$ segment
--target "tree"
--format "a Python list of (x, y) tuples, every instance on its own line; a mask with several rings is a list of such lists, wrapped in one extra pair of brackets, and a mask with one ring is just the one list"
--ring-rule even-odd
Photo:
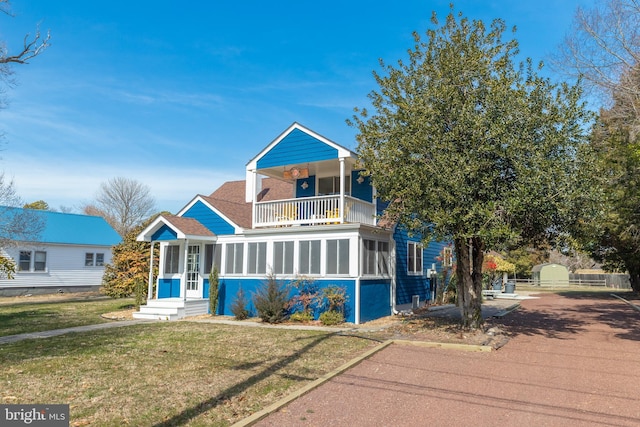
[(48, 203), (42, 200), (39, 200), (34, 202), (25, 204), (23, 207), (27, 209), (42, 210), (50, 210)]
[(631, 287), (636, 293), (640, 291), (640, 136), (636, 134), (633, 140), (631, 126), (628, 120), (616, 113), (617, 98), (611, 110), (602, 110), (592, 133), (592, 143), (590, 147), (593, 154), (590, 164), (596, 179), (591, 191), (599, 194), (601, 202), (598, 206), (598, 216), (596, 221), (578, 223), (576, 235), (595, 259), (602, 262), (605, 270), (629, 273)]
[[(102, 282), (101, 293), (116, 298), (123, 298), (135, 295), (138, 300), (143, 300), (147, 298), (147, 286), (142, 287), (143, 292), (139, 292), (141, 283), (148, 283), (150, 262), (150, 242), (137, 242), (136, 237), (155, 217), (127, 233), (120, 244), (113, 247), (112, 252), (113, 256), (111, 264), (106, 264)], [(154, 251), (153, 272), (153, 278), (157, 277), (158, 269), (159, 250), (157, 244)]]
[[(18, 64), (27, 64), (32, 59), (42, 53), (50, 44), (50, 35), (48, 31), (46, 35), (41, 34), (38, 26), (33, 37), (28, 34), (24, 37), (23, 45), (20, 51), (16, 53), (9, 53), (5, 43), (0, 41), (0, 80), (10, 86), (14, 84), (13, 75), (13, 65)], [(5, 14), (11, 16), (9, 0), (0, 0), (0, 12)]]
[(15, 271), (15, 263), (9, 258), (4, 255), (4, 250), (10, 247), (15, 246), (17, 241), (23, 241), (32, 242), (37, 240), (45, 225), (41, 217), (28, 210), (14, 209), (23, 203), (15, 190), (14, 182), (11, 180), (7, 180), (4, 173), (0, 171), (0, 277), (12, 278)]
[(640, 0), (607, 0), (590, 9), (577, 8), (572, 30), (568, 32), (554, 59), (554, 63), (558, 69), (572, 76), (583, 78), (585, 82), (608, 101), (609, 107), (613, 102), (614, 95), (618, 100), (618, 109), (623, 109), (624, 116), (634, 118), (634, 124), (631, 130), (632, 137), (640, 132), (640, 87), (637, 83), (640, 58)]
[(135, 180), (121, 177), (116, 177), (101, 185), (94, 204), (86, 205), (83, 210), (86, 214), (91, 215), (101, 216), (123, 237), (130, 233), (131, 230), (147, 219), (154, 210), (155, 201), (151, 195), (149, 187)]
[(580, 100), (581, 92), (578, 86), (556, 85), (538, 75), (530, 60), (516, 66), (517, 40), (502, 41), (505, 23), (497, 18), (487, 29), (482, 21), (470, 21), (459, 13), (456, 17), (453, 9), (441, 26), (435, 14), (431, 17), (435, 28), (427, 30), (425, 42), (414, 32), (415, 46), (408, 53), (408, 61), (400, 60), (395, 68), (380, 61), (385, 74), (373, 73), (380, 91), (372, 91), (369, 96), (374, 112), (359, 108), (349, 123), (358, 129), (358, 151), (363, 165), (381, 199), (390, 201), (387, 213), (409, 229), (424, 236), (454, 241), (458, 295), (463, 327), (476, 328), (481, 326), (482, 268), (485, 251), (502, 249), (506, 244), (542, 243), (563, 228), (571, 193), (581, 187), (573, 179), (576, 167), (574, 156), (577, 147), (584, 142), (583, 126), (590, 117)]

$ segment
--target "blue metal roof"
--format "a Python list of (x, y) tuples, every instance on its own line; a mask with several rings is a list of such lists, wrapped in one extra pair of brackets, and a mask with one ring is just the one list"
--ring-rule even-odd
[(43, 221), (44, 225), (42, 232), (35, 238), (35, 242), (44, 243), (68, 244), (77, 245), (108, 246), (112, 246), (121, 242), (121, 236), (101, 217), (57, 212), (41, 210), (36, 210), (8, 207), (0, 207), (0, 221), (5, 220), (12, 215), (16, 215), (23, 211), (28, 211)]

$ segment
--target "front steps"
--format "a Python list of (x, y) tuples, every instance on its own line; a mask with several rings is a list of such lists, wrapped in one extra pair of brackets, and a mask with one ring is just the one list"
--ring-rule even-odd
[(190, 316), (194, 316), (208, 313), (208, 300), (204, 299), (190, 299), (184, 300), (176, 298), (163, 298), (159, 299), (148, 300), (146, 305), (140, 307), (138, 312), (133, 313), (133, 317), (136, 319), (159, 320), (178, 320)]

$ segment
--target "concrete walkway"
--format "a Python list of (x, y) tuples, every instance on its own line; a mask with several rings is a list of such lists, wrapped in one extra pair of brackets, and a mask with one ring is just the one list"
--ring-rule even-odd
[(12, 335), (0, 337), (0, 344), (6, 344), (28, 339), (32, 339), (45, 338), (62, 335), (69, 333), (80, 332), (85, 332), (113, 328), (135, 325), (136, 324), (147, 323), (150, 321), (144, 320), (134, 320), (130, 321), (118, 321), (107, 323), (80, 326), (60, 329)]

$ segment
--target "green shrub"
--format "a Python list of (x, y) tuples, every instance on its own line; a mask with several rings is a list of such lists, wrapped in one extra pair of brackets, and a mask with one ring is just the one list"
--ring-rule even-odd
[(231, 311), (234, 315), (236, 320), (246, 320), (249, 316), (249, 312), (247, 308), (248, 301), (244, 292), (240, 286), (237, 293), (235, 298), (230, 307)]
[(295, 322), (299, 322), (303, 323), (312, 321), (313, 320), (313, 316), (308, 312), (303, 311), (299, 311), (290, 315), (290, 320)]
[(346, 289), (343, 287), (335, 285), (330, 285), (323, 289), (323, 298), (326, 299), (328, 306), (328, 311), (335, 311), (340, 313), (344, 313), (344, 306), (347, 300)]
[(219, 280), (218, 269), (214, 266), (210, 272), (209, 277), (209, 307), (211, 315), (216, 315), (218, 306), (219, 294)]
[(320, 322), (324, 325), (330, 326), (339, 324), (344, 323), (345, 320), (343, 314), (337, 311), (331, 310), (322, 313), (319, 317)]
[(289, 290), (278, 282), (274, 275), (269, 275), (266, 281), (258, 288), (253, 296), (253, 303), (258, 315), (264, 322), (271, 323), (278, 323), (284, 321), (287, 316), (287, 307), (289, 303)]

